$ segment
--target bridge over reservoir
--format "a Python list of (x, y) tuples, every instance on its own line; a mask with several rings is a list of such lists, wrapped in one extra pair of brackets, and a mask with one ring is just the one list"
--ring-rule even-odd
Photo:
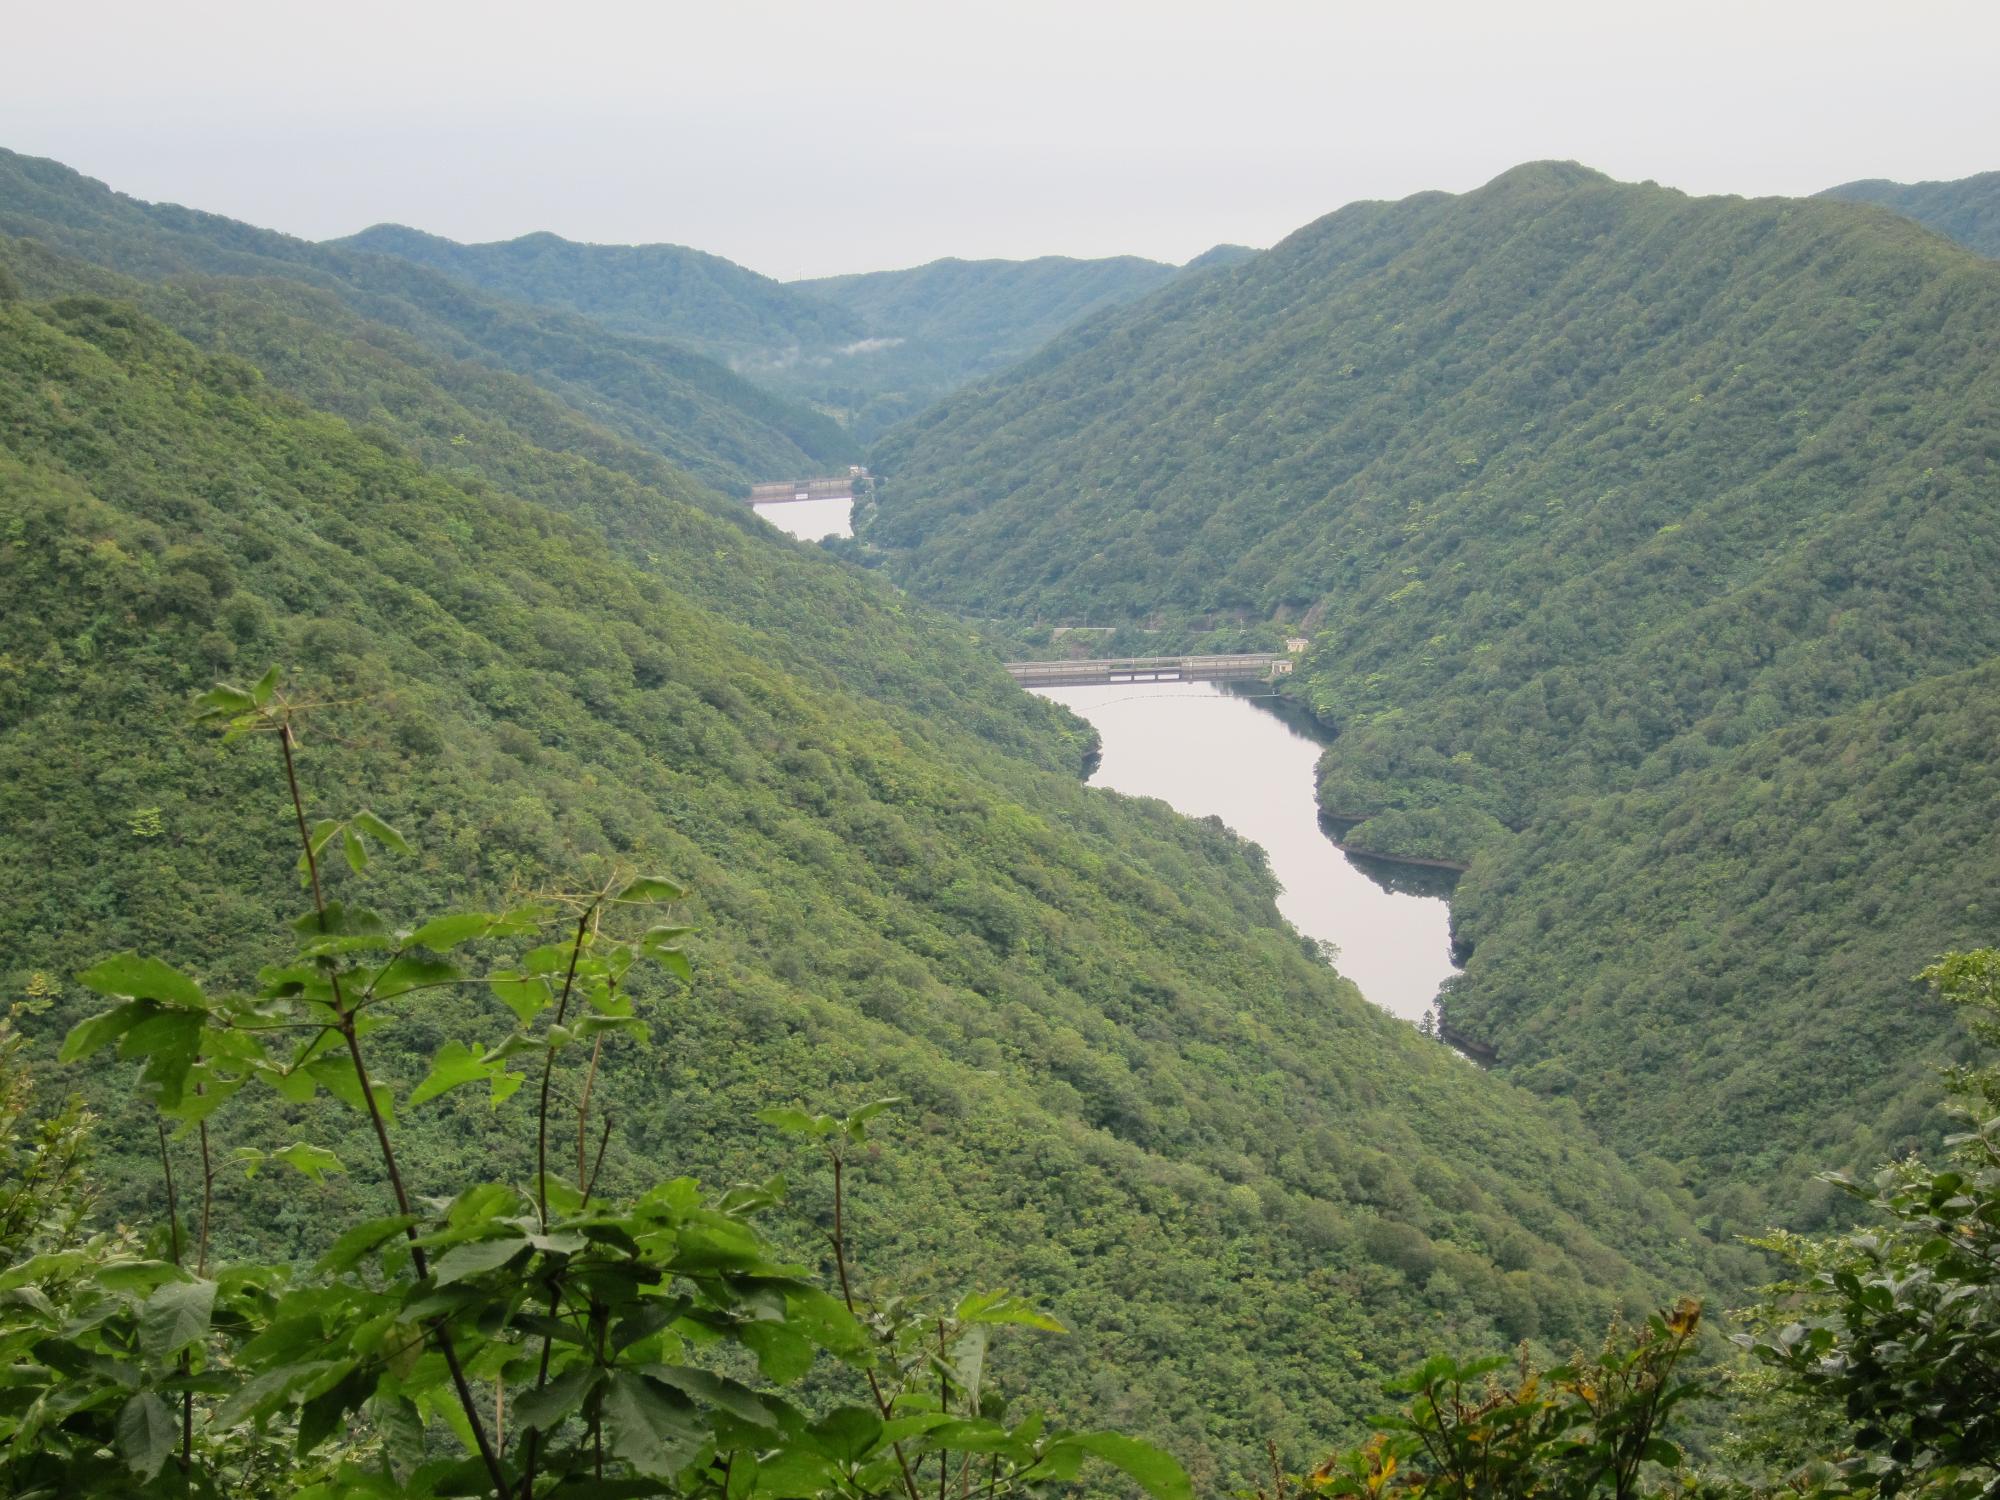
[(1292, 672), (1292, 658), (1274, 653), (1244, 653), (1229, 655), (1190, 655), (1112, 659), (1023, 661), (1006, 663), (1006, 670), (1024, 687), (1080, 686), (1183, 681), (1268, 681)]

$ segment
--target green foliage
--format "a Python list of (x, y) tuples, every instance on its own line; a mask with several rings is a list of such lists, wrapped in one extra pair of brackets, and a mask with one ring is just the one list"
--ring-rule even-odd
[(797, 283), (799, 289), (846, 311), (869, 331), (867, 341), (831, 360), (753, 364), (745, 372), (838, 412), (860, 442), (871, 442), (896, 423), (915, 416), (949, 391), (1020, 362), (1057, 335), (1103, 309), (1138, 299), (1176, 277), (1176, 268), (1135, 256), (1088, 260), (1049, 256), (1024, 261), (943, 259), (910, 269), (835, 276)]
[(863, 443), (955, 387), (1008, 366), (1099, 308), (1134, 299), (1176, 275), (1174, 267), (1133, 257), (1083, 261), (1053, 256), (1029, 261), (941, 261), (908, 270), (833, 277), (785, 285), (703, 252), (672, 245), (581, 245), (544, 232), (493, 244), (465, 245), (401, 226), (380, 225), (331, 246), (396, 256), (521, 303), (585, 316), (617, 334), (678, 341), (721, 361), (758, 384), (836, 416)]
[(1660, 1158), (1691, 1180), (1710, 1232), (1724, 1238), (1778, 1224), (1815, 1229), (1841, 1207), (1839, 1194), (1805, 1181), (1824, 1166), (1870, 1171), (1884, 1159), (1935, 1146), (1943, 1131), (1933, 1070), (1962, 1049), (1948, 1012), (1911, 982), (1912, 957), (1983, 941), (2000, 923), (2000, 858), (1986, 820), (2000, 789), (1991, 749), (2000, 733), (2000, 664), (1936, 680), (1838, 716), (1761, 736), (1718, 763), (1651, 789), (1565, 806), (1478, 861), (1454, 892), (1454, 930), (1466, 966), (1444, 993), (1446, 1028), (1490, 1053), (1510, 1076), (1552, 1097), (1569, 1099), (1628, 1152)]
[(1144, 621), (1157, 612), (1306, 619), (1315, 643), (1290, 684), (1338, 736), (1322, 764), (1321, 805), (1344, 818), (1438, 808), (1480, 813), (1452, 830), (1517, 829), (1574, 796), (1650, 784), (1718, 759), (1761, 732), (1841, 710), (2000, 653), (2000, 616), (1987, 605), (2000, 547), (1987, 502), (2000, 373), (1986, 354), (2000, 328), (2000, 268), (1889, 217), (1832, 201), (1701, 199), (1549, 162), (1515, 169), (1474, 193), (1347, 206), (1236, 269), (1189, 278), (1089, 322), (990, 386), (959, 393), (877, 445), (878, 510), (863, 532), (913, 591), (971, 612), (1095, 626)]
[(464, 244), (403, 226), (383, 224), (330, 244), (338, 247), (392, 256), (424, 265), (517, 302), (577, 313), (617, 333), (675, 340), (724, 362), (837, 348), (865, 337), (865, 326), (833, 304), (718, 257), (679, 245), (601, 245), (576, 243), (549, 233), (535, 233), (504, 242)]
[[(784, 1099), (904, 1096), (925, 1148), (884, 1168), (854, 1233), (916, 1293), (946, 1297), (941, 1267), (973, 1264), (1099, 1342), (1052, 1340), (1029, 1360), (996, 1347), (983, 1379), (1010, 1396), (1032, 1375), (1056, 1422), (1123, 1428), (1179, 1454), (1205, 1489), (1244, 1478), (1260, 1433), (1330, 1431), (1364, 1413), (1379, 1380), (1440, 1339), (1578, 1337), (1673, 1285), (1702, 1284), (1708, 1257), (1679, 1206), (1545, 1111), (1370, 1008), (1279, 923), (1268, 871), (1226, 831), (1078, 786), (1081, 727), (1014, 688), (967, 629), (706, 502), (712, 498), (602, 433), (575, 453), (543, 447), (581, 429), (543, 396), (430, 356), (309, 291), (224, 281), (141, 289), (201, 342), (172, 334), (103, 284), (92, 294), (0, 307), (0, 543), (11, 588), (0, 595), (0, 855), (38, 879), (0, 909), (0, 945), (17, 987), (38, 971), (65, 983), (36, 1037), (84, 1018), (76, 953), (155, 954), (202, 987), (288, 960), (265, 915), (297, 899), (296, 850), (274, 852), (265, 820), (219, 814), (269, 798), (267, 782), (171, 726), (175, 705), (222, 671), (295, 662), (341, 710), (305, 754), (419, 851), (406, 861), (362, 843), (371, 906), (501, 915), (571, 871), (596, 884), (621, 864), (684, 874), (700, 942), (645, 966), (635, 1008), (672, 1007), (672, 1046), (609, 1029), (591, 1111), (618, 1119), (604, 1178), (623, 1202), (664, 1158), (707, 1181), (766, 1177), (770, 1150), (754, 1111)], [(323, 1251), (322, 1226), (380, 1217), (385, 1183), (357, 1080), (317, 1055), (286, 1086), (240, 1089), (212, 1163), (231, 1256), (308, 1265)], [(507, 1122), (536, 1092), (505, 1059), (474, 1013), (550, 1025), (547, 975), (525, 968), (488, 999), (437, 987), (378, 1043), (414, 1197), (447, 1196), (469, 1180), (532, 1180), (533, 1156)], [(156, 1141), (138, 1100), (100, 1080), (107, 1198), (128, 1220), (160, 1216)], [(36, 287), (89, 278), (18, 247)], [(830, 1215), (830, 1188), (816, 1177), (795, 1189), (806, 1219)], [(787, 1255), (823, 1260), (823, 1240), (778, 1228)], [(156, 806), (163, 833), (134, 836), (131, 809)]]
[[(222, 685), (201, 697), (202, 718), (277, 746), (311, 898), (288, 957), (264, 968), (251, 989), (208, 992), (170, 964), (133, 954), (102, 961), (81, 979), (115, 1004), (72, 1029), (65, 1053), (82, 1059), (110, 1048), (141, 1065), (138, 1090), (160, 1110), (171, 1256), (143, 1261), (102, 1240), (76, 1244), (75, 1111), (43, 1125), (34, 1146), (0, 1157), (17, 1209), (2, 1244), (12, 1315), (0, 1333), (13, 1358), (0, 1372), (0, 1410), (9, 1416), (0, 1469), (7, 1493), (542, 1495), (607, 1485), (626, 1495), (907, 1497), (931, 1464), (941, 1488), (978, 1470), (983, 1493), (1008, 1494), (1074, 1478), (1086, 1456), (1109, 1458), (1157, 1500), (1192, 1500), (1186, 1476), (1166, 1454), (1116, 1434), (1047, 1430), (1039, 1412), (1008, 1423), (1003, 1400), (984, 1400), (979, 1376), (993, 1326), (1051, 1323), (1003, 1295), (966, 1296), (950, 1317), (857, 1293), (844, 1224), (844, 1155), (892, 1099), (805, 1128), (832, 1144), (838, 1299), (785, 1259), (751, 1221), (783, 1193), (779, 1180), (709, 1198), (687, 1177), (658, 1183), (620, 1200), (599, 1191), (610, 1121), (587, 1154), (592, 1090), (606, 1036), (648, 1035), (626, 988), (638, 967), (679, 952), (679, 928), (653, 920), (652, 908), (687, 895), (677, 881), (621, 875), (594, 889), (553, 893), (500, 914), (451, 912), (405, 929), (328, 894), (332, 840), (360, 837), (402, 856), (408, 841), (374, 814), (311, 821), (297, 772), (298, 723), (312, 707), (287, 698), (273, 670), (247, 690)], [(341, 1229), (308, 1272), (235, 1260), (210, 1266), (214, 1103), (261, 1085), (298, 1104), (322, 1086), (369, 1121), (395, 1212)], [(438, 990), (492, 988), (534, 975), (550, 1002), (487, 1041), (448, 1041), (444, 1052), (522, 1080), (538, 1072), (532, 1183), (470, 1182), (447, 1198), (414, 1199), (400, 1168), (394, 1085), (373, 1078), (367, 1057)], [(197, 1132), (204, 1175), (195, 1252), (185, 1254), (164, 1122)], [(588, 1043), (573, 1177), (548, 1159), (553, 1079)], [(869, 1403), (811, 1407), (784, 1396), (826, 1354), (864, 1377)], [(274, 1154), (313, 1176), (332, 1154), (297, 1146)], [(4, 1087), (0, 1125), (18, 1126), (20, 1087)]]
[(1836, 1193), (1795, 1184), (1817, 1165), (1867, 1165), (1939, 1135), (1926, 1064), (1954, 1046), (1942, 1014), (1907, 985), (1911, 955), (1989, 939), (1996, 919), (1991, 755), (2000, 537), (1990, 503), (2000, 391), (2000, 267), (1880, 213), (1833, 201), (1703, 199), (1538, 163), (1468, 194), (1346, 207), (1227, 273), (1185, 281), (1070, 332), (1020, 370), (945, 402), (878, 445), (878, 512), (862, 537), (918, 593), (1024, 624), (1151, 624), (1154, 616), (1299, 620), (1314, 644), (1287, 685), (1335, 734), (1320, 764), (1320, 804), (1358, 848), (1471, 863), (1452, 900), (1464, 973), (1445, 997), (1445, 1032), (1546, 1097), (1571, 1101), (1631, 1159), (1697, 1190), (1705, 1230), (1721, 1245), (1770, 1221), (1816, 1226), (1838, 1208)]
[[(1940, 1171), (1912, 1158), (1884, 1168), (1866, 1183), (1844, 1173), (1830, 1178), (1866, 1211), (1862, 1228), (1826, 1242), (1772, 1241), (1801, 1274), (1775, 1290), (1746, 1344), (1846, 1427), (1853, 1448), (1841, 1467), (1850, 1486), (1868, 1493), (1963, 1497), (1991, 1495), (2000, 1473), (2000, 1307), (2000, 1066), (1961, 1070), (1953, 1081), (1967, 1129), (1951, 1138), (1952, 1165)], [(1986, 1041), (2000, 1041), (2000, 950), (1951, 954), (1923, 976), (1951, 1003), (1967, 1008)]]
[(1700, 1304), (1685, 1300), (1630, 1334), (1614, 1329), (1597, 1355), (1541, 1370), (1522, 1357), (1510, 1381), (1494, 1377), (1514, 1362), (1499, 1356), (1464, 1363), (1442, 1354), (1384, 1390), (1407, 1401), (1400, 1412), (1378, 1420), (1378, 1432), (1365, 1445), (1335, 1453), (1297, 1481), (1276, 1475), (1272, 1500), (1299, 1495), (1436, 1497), (1440, 1500), (1521, 1500), (1531, 1496), (1581, 1500), (1596, 1496), (1625, 1500), (1640, 1492), (1643, 1474), (1680, 1467), (1683, 1452), (1663, 1434), (1677, 1406), (1703, 1392), (1703, 1383), (1680, 1372), (1700, 1325)]
[(2000, 258), (2000, 172), (1988, 172), (1957, 180), (1905, 184), (1879, 179), (1856, 181), (1825, 190), (1820, 197), (1878, 205), (1936, 231), (1983, 255)]
[(752, 479), (787, 474), (851, 458), (853, 444), (830, 419), (753, 386), (713, 361), (662, 340), (617, 334), (575, 314), (524, 309), (409, 261), (303, 241), (213, 215), (126, 198), (51, 161), (0, 152), (0, 233), (25, 236), (127, 274), (151, 278), (196, 274), (273, 278), (317, 289), (372, 322), (396, 330), (432, 354), (525, 375), (601, 424), (719, 484), (734, 487)]

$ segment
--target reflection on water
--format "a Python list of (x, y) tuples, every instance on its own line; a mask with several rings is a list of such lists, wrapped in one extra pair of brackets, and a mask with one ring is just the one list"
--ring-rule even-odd
[(1452, 970), (1447, 907), (1434, 874), (1369, 860), (1392, 887), (1386, 888), (1337, 849), (1318, 821), (1314, 769), (1321, 746), (1253, 699), (1203, 682), (1036, 689), (1092, 722), (1102, 738), (1102, 757), (1091, 782), (1130, 794), (1160, 798), (1188, 816), (1214, 816), (1264, 848), (1283, 890), (1277, 906), (1302, 933), (1338, 945), (1337, 967), (1371, 1000), (1404, 1019), (1419, 1020)]
[(816, 541), (826, 537), (847, 537), (851, 535), (852, 500), (840, 497), (796, 501), (782, 501), (759, 504), (751, 507), (758, 516), (799, 540)]

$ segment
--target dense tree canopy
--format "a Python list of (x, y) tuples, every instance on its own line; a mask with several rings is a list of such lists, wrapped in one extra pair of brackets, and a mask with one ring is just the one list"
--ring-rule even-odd
[(867, 336), (865, 323), (834, 304), (713, 255), (679, 245), (657, 244), (632, 246), (581, 244), (547, 232), (489, 244), (463, 244), (404, 226), (384, 224), (331, 243), (348, 248), (401, 257), (467, 281), (515, 301), (573, 311), (620, 333), (675, 339), (723, 361), (741, 358), (772, 360), (789, 353), (837, 348)]
[(1934, 230), (1983, 255), (2000, 258), (2000, 171), (1982, 173), (1964, 179), (1906, 184), (1880, 179), (1854, 181), (1824, 191), (1823, 197), (1879, 205)]
[(713, 361), (665, 340), (618, 334), (575, 314), (529, 309), (400, 258), (320, 245), (179, 206), (147, 204), (115, 192), (53, 161), (0, 151), (0, 233), (25, 236), (119, 271), (146, 277), (195, 273), (292, 279), (327, 292), (373, 323), (406, 334), (434, 352), (527, 376), (613, 430), (715, 483), (732, 486), (847, 461), (857, 449), (833, 420), (754, 386)]
[(1571, 1099), (1625, 1151), (1693, 1181), (1716, 1232), (1811, 1220), (1834, 1202), (1805, 1172), (1936, 1139), (1924, 1072), (1948, 1030), (1907, 982), (1920, 959), (1993, 933), (1991, 661), (2000, 653), (2000, 530), (1992, 503), (2000, 464), (2000, 268), (1894, 217), (1836, 201), (1697, 199), (1555, 163), (1517, 168), (1476, 193), (1346, 207), (1230, 272), (1181, 282), (1073, 331), (1015, 372), (953, 397), (880, 444), (881, 503), (862, 541), (886, 550), (890, 572), (935, 599), (1035, 622), (1289, 622), (1313, 642), (1290, 686), (1336, 736), (1321, 762), (1321, 804), (1356, 848), (1472, 862), (1454, 905), (1468, 970), (1446, 997), (1447, 1031), (1542, 1093)]
[(1940, 1138), (1935, 1066), (1955, 1049), (1953, 1025), (1912, 979), (1921, 958), (1979, 942), (2000, 927), (2000, 852), (1989, 819), (2000, 790), (1992, 749), (2000, 735), (2000, 663), (1944, 677), (1841, 715), (1761, 736), (1720, 763), (1647, 790), (1563, 805), (1480, 859), (1454, 893), (1454, 929), (1466, 963), (1443, 1000), (1448, 1032), (1475, 1043), (1528, 1087), (1573, 1100), (1625, 1150), (1661, 1159), (1689, 1175), (1719, 1220), (1750, 1232), (1771, 1222), (1813, 1227), (1839, 1198), (1809, 1181), (1814, 1170), (1837, 1166), (1862, 1171)]
[[(713, 1181), (769, 1175), (770, 1144), (744, 1121), (774, 1102), (907, 1095), (916, 1132), (878, 1164), (880, 1187), (856, 1227), (872, 1258), (920, 1289), (968, 1274), (1036, 1296), (1089, 1338), (1038, 1351), (1052, 1402), (1068, 1420), (1109, 1420), (1163, 1441), (1209, 1482), (1240, 1476), (1264, 1432), (1297, 1447), (1362, 1415), (1374, 1381), (1453, 1329), (1545, 1338), (1582, 1332), (1671, 1285), (1743, 1272), (1737, 1253), (1700, 1240), (1671, 1196), (1645, 1187), (1553, 1113), (1373, 1010), (1279, 923), (1262, 861), (1222, 829), (1082, 788), (1075, 723), (1016, 691), (969, 633), (678, 483), (649, 484), (658, 461), (598, 433), (594, 449), (554, 454), (508, 426), (515, 410), (557, 429), (562, 415), (387, 337), (317, 325), (311, 293), (201, 281), (143, 293), (216, 353), (104, 294), (0, 303), (0, 470), (7, 577), (0, 752), (9, 869), (36, 872), (0, 916), (10, 983), (51, 997), (38, 1038), (79, 1015), (74, 953), (145, 949), (205, 976), (272, 956), (258, 914), (290, 898), (266, 825), (226, 815), (269, 787), (176, 720), (207, 678), (278, 659), (342, 707), (303, 753), (416, 843), (418, 860), (382, 870), (382, 900), (493, 902), (540, 887), (584, 858), (646, 860), (692, 884), (691, 992), (667, 982), (634, 1000), (673, 1013), (673, 1045), (632, 1048), (597, 1085), (621, 1132), (605, 1171), (618, 1183), (661, 1155)], [(264, 1254), (309, 1254), (316, 1225), (377, 1193), (364, 1140), (328, 1136), (353, 1173), (307, 1191), (234, 1183), (221, 1190)], [(485, 1105), (455, 1094), (407, 1124), (417, 1192), (522, 1164)], [(115, 1202), (140, 1207), (155, 1190), (135, 1101), (101, 1092)], [(384, 1078), (408, 1088), (447, 1033), (448, 1007), (384, 1048)], [(44, 252), (16, 250), (14, 282), (60, 279)], [(296, 1106), (267, 1101), (243, 1126), (276, 1135)], [(1237, 1400), (1255, 1373), (1269, 1399)]]
[(1830, 712), (2000, 651), (1991, 495), (2000, 377), (1987, 352), (2000, 331), (2000, 269), (1904, 223), (1832, 201), (1694, 199), (1560, 164), (1517, 168), (1476, 193), (1350, 206), (1232, 270), (1195, 277), (1092, 322), (993, 384), (957, 394), (880, 445), (881, 503), (864, 539), (888, 550), (895, 575), (927, 596), (976, 611), (1109, 625), (1176, 611), (1303, 619), (1315, 644), (1294, 684), (1340, 737), (1325, 762), (1324, 806), (1340, 815), (1438, 809), (1449, 815), (1437, 853), (1464, 853), (1574, 791), (1623, 787), (1704, 763), (1765, 728)]

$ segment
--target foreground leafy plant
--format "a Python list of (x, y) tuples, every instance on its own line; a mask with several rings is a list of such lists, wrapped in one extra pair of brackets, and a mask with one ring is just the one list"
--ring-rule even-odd
[[(1406, 1400), (1401, 1411), (1376, 1419), (1377, 1433), (1361, 1447), (1337, 1452), (1304, 1477), (1288, 1478), (1274, 1463), (1273, 1490), (1258, 1495), (1274, 1500), (1296, 1493), (1359, 1497), (1398, 1495), (1470, 1500), (1474, 1497), (1538, 1496), (1630, 1500), (1648, 1463), (1670, 1471), (1682, 1463), (1681, 1451), (1661, 1433), (1674, 1408), (1701, 1391), (1700, 1383), (1677, 1374), (1702, 1321), (1699, 1303), (1685, 1299), (1628, 1335), (1614, 1329), (1599, 1354), (1543, 1370), (1499, 1356), (1462, 1363), (1442, 1354), (1385, 1390)], [(1494, 1378), (1511, 1364), (1516, 1371), (1511, 1382)]]
[[(22, 1314), (0, 1328), (17, 1363), (0, 1377), (9, 1442), (0, 1469), (9, 1493), (412, 1495), (906, 1496), (994, 1496), (1063, 1484), (1093, 1455), (1113, 1462), (1160, 1500), (1188, 1495), (1187, 1478), (1166, 1455), (1116, 1434), (1049, 1432), (1035, 1413), (1011, 1425), (982, 1377), (990, 1330), (1003, 1324), (1056, 1325), (1005, 1296), (968, 1296), (946, 1316), (860, 1292), (844, 1228), (845, 1156), (834, 1146), (836, 1295), (773, 1247), (754, 1221), (783, 1198), (782, 1179), (711, 1196), (683, 1177), (613, 1202), (598, 1190), (611, 1124), (591, 1121), (591, 1093), (605, 1044), (647, 1032), (628, 987), (643, 965), (693, 979), (671, 909), (686, 892), (666, 877), (626, 873), (499, 911), (448, 913), (407, 928), (328, 894), (333, 850), (357, 877), (382, 853), (408, 853), (403, 837), (372, 813), (312, 819), (301, 784), (299, 720), (314, 706), (285, 697), (274, 669), (249, 690), (220, 686), (202, 698), (203, 716), (233, 739), (274, 740), (293, 814), (310, 908), (292, 924), (293, 956), (262, 971), (252, 992), (214, 994), (161, 960), (125, 953), (80, 976), (114, 1003), (70, 1032), (66, 1059), (112, 1050), (139, 1065), (138, 1089), (158, 1109), (170, 1221), (160, 1245), (78, 1240), (74, 1226), (23, 1239), (2, 1284)], [(344, 1227), (311, 1269), (209, 1263), (215, 1111), (252, 1085), (304, 1106), (321, 1092), (368, 1120), (392, 1211)], [(439, 1199), (413, 1192), (396, 1146), (398, 1112), (479, 1085), (495, 1105), (531, 1096), (535, 1171), (530, 1183), (477, 1182)], [(368, 1039), (438, 991), (490, 994), (512, 1019), (497, 1038), (446, 1041), (423, 1079), (402, 1092), (371, 1071)], [(889, 1100), (841, 1117), (774, 1112), (775, 1124), (827, 1142), (860, 1143)], [(809, 1401), (797, 1390), (822, 1355), (863, 1378), (867, 1404)], [(167, 1127), (199, 1147), (202, 1207), (184, 1234)], [(276, 1157), (314, 1176), (339, 1164), (322, 1146), (242, 1147), (252, 1165)], [(558, 1069), (574, 1070), (574, 1146), (553, 1149)]]
[[(1947, 1140), (1954, 1162), (1942, 1170), (1913, 1159), (1887, 1166), (1866, 1182), (1842, 1173), (1826, 1177), (1870, 1210), (1869, 1227), (1826, 1240), (1779, 1236), (1763, 1243), (1791, 1263), (1797, 1274), (1768, 1298), (1747, 1341), (1754, 1352), (1845, 1425), (1852, 1439), (1839, 1467), (1848, 1488), (1890, 1495), (1913, 1491), (1954, 1500), (2000, 1490), (2000, 1066), (1954, 1068), (1947, 1074), (1965, 1130)], [(2000, 1043), (2000, 950), (1949, 954), (1921, 975), (1942, 998), (1965, 1010), (1977, 1037)]]

